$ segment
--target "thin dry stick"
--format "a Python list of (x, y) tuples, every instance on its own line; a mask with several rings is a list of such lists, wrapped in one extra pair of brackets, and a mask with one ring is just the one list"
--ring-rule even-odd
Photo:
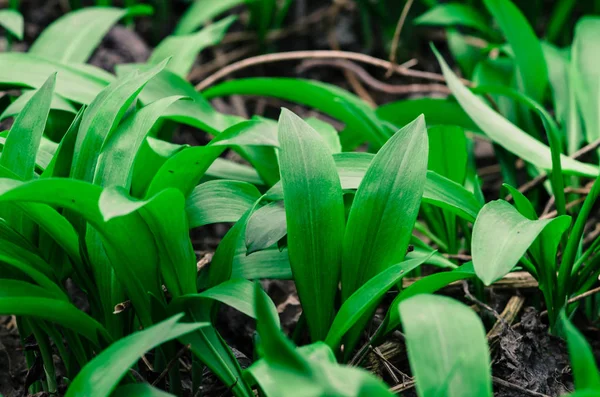
[[(519, 187), (518, 191), (524, 194), (547, 180), (549, 174), (543, 174), (538, 176)], [(574, 159), (578, 159), (590, 152), (600, 147), (600, 138), (575, 152), (570, 155), (569, 157)], [(512, 195), (508, 195), (504, 200), (508, 201), (512, 200)]]
[(387, 371), (390, 376), (391, 376), (395, 383), (400, 383), (400, 381), (396, 374), (392, 368), (393, 367), (383, 355), (379, 352), (377, 348), (372, 348), (374, 347), (370, 346), (370, 350), (382, 361), (383, 365)]
[(405, 22), (408, 14), (413, 3), (413, 0), (407, 0), (404, 6), (399, 19), (396, 27), (391, 45), (391, 50), (389, 60), (391, 65), (386, 74), (387, 79), (391, 76), (393, 71), (392, 68), (396, 63), (397, 51), (399, 44), (401, 32)]
[(523, 393), (522, 395), (524, 395), (536, 397), (550, 397), (548, 395), (534, 391), (526, 389), (522, 387), (504, 380), (496, 377), (492, 376), (492, 381), (497, 384), (503, 387), (511, 389)]
[(505, 321), (496, 321), (494, 325), (487, 334), (488, 341), (492, 341), (500, 335), (505, 328), (505, 324), (510, 324), (514, 321), (524, 304), (525, 300), (522, 296), (515, 295), (510, 298), (504, 309), (500, 315)]
[[(568, 210), (581, 203), (585, 201), (586, 197), (581, 197), (566, 204), (566, 209)], [(557, 216), (557, 211), (553, 211), (541, 216), (540, 215), (540, 219), (548, 219), (553, 218)]]
[[(387, 61), (364, 54), (353, 52), (329, 50), (308, 50), (306, 51), (294, 51), (279, 53), (261, 55), (244, 59), (229, 65), (216, 72), (196, 85), (196, 90), (201, 91), (205, 89), (224, 77), (235, 72), (251, 66), (267, 63), (313, 58), (347, 59), (376, 66), (386, 69), (392, 68), (394, 72), (400, 75), (443, 82), (445, 81), (443, 75), (430, 72), (412, 70), (400, 65), (394, 65)], [(463, 83), (472, 86), (472, 82), (462, 79)]]
[(160, 374), (154, 381), (151, 386), (156, 386), (168, 373), (183, 355), (189, 350), (190, 346), (191, 345), (185, 345), (187, 346), (183, 346), (169, 362), (165, 368)]
[(312, 68), (322, 66), (329, 66), (349, 70), (353, 72), (360, 80), (373, 89), (393, 95), (400, 95), (431, 92), (441, 93), (448, 95), (450, 91), (447, 86), (439, 84), (418, 84), (396, 85), (385, 83), (376, 79), (372, 76), (363, 68), (354, 62), (343, 59), (313, 59), (302, 62), (295, 70), (300, 73)]
[(391, 391), (395, 393), (401, 393), (408, 390), (412, 389), (416, 384), (417, 383), (413, 380), (409, 380), (409, 381), (403, 383), (395, 386), (389, 389)]
[(509, 326), (504, 318), (495, 310), (488, 305), (482, 302), (473, 296), (470, 292), (468, 288), (468, 284), (466, 281), (462, 281), (463, 289), (466, 298), (468, 299), (478, 306), (493, 314), (497, 321), (500, 321), (503, 325), (507, 327)]

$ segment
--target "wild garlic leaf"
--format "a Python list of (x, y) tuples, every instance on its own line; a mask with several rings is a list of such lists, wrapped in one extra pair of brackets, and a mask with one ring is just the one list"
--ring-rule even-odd
[(412, 372), (415, 378), (418, 395), (422, 397), (446, 396), (451, 397), (492, 397), (492, 389), (490, 359), (484, 327), (477, 315), (467, 306), (451, 298), (433, 295), (418, 295), (402, 302), (398, 307), (406, 339), (409, 360)]
[(72, 63), (85, 63), (112, 26), (125, 16), (149, 15), (153, 8), (143, 5), (137, 5), (126, 9), (107, 7), (87, 7), (66, 14), (49, 25), (36, 40), (29, 49), (29, 53), (50, 60), (65, 64)]
[(231, 15), (218, 22), (212, 24), (193, 34), (185, 35), (169, 36), (160, 42), (155, 48), (149, 58), (148, 63), (156, 64), (167, 58), (172, 57), (167, 69), (180, 76), (186, 78), (193, 66), (199, 53), (206, 48), (218, 44), (223, 38), (226, 32), (231, 25), (238, 17)]
[(589, 344), (580, 332), (568, 319), (564, 311), (560, 312), (560, 324), (566, 337), (576, 390), (578, 391), (593, 390), (597, 392), (600, 391), (600, 375), (593, 352)]
[(319, 134), (301, 119), (288, 110), (283, 109), (279, 120), (280, 164), (288, 234), (288, 249), (291, 267), (313, 341), (323, 340), (333, 320), (335, 299), (340, 275), (343, 231), (345, 227), (344, 207), (340, 183), (331, 152)]
[(424, 117), (420, 117), (395, 133), (374, 157), (356, 193), (350, 212), (343, 245), (342, 280), (342, 298), (344, 302), (351, 294), (372, 277), (394, 264), (402, 261), (406, 253), (412, 231), (419, 209), (426, 181), (428, 144)]
[[(465, 87), (451, 70), (438, 51), (434, 48), (435, 53), (441, 66), (448, 85), (454, 95), (465, 111), (489, 138), (509, 151), (536, 166), (548, 170), (552, 169), (551, 151), (549, 147), (529, 135), (492, 109), (479, 98)], [(588, 176), (597, 176), (598, 168), (561, 155), (561, 162), (563, 171), (568, 174), (574, 174)]]
[(80, 372), (71, 383), (65, 397), (87, 396), (92, 395), (100, 397), (108, 397), (127, 373), (130, 367), (134, 365), (145, 352), (161, 344), (208, 325), (204, 323), (195, 323), (191, 324), (177, 323), (183, 315), (177, 315), (145, 329), (134, 333), (117, 341), (98, 355), (82, 368)]
[(23, 17), (18, 11), (11, 9), (4, 9), (0, 11), (0, 26), (7, 30), (12, 35), (19, 40), (23, 40), (24, 22)]
[(490, 285), (511, 271), (525, 253), (546, 227), (552, 223), (560, 223), (563, 233), (569, 225), (569, 217), (537, 220), (533, 221), (526, 218), (507, 202), (500, 200), (487, 203), (479, 213), (473, 228), (472, 247), (473, 265), (478, 276), (486, 285)]

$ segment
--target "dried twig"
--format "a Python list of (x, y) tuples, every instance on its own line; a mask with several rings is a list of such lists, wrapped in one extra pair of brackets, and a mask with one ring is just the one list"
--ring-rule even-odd
[[(518, 188), (519, 192), (524, 194), (529, 191), (546, 181), (548, 177), (548, 174), (541, 174), (524, 184)], [(574, 159), (578, 159), (582, 157), (586, 154), (600, 147), (600, 138), (575, 152), (570, 155), (569, 157)], [(512, 200), (512, 195), (508, 195), (504, 200), (508, 201)]]
[[(354, 52), (327, 50), (309, 50), (305, 51), (293, 51), (255, 56), (236, 62), (225, 67), (208, 77), (196, 85), (196, 89), (201, 91), (212, 85), (217, 81), (235, 72), (251, 66), (268, 63), (313, 58), (346, 59), (368, 64), (386, 69), (392, 68), (394, 72), (400, 75), (443, 82), (445, 81), (443, 75), (436, 73), (414, 70), (398, 65), (393, 65), (387, 61), (364, 54)], [(467, 80), (463, 80), (463, 83), (472, 86), (473, 83)]]
[(190, 346), (191, 345), (186, 345), (181, 348), (171, 360), (170, 360), (165, 368), (154, 381), (151, 385), (156, 386), (161, 380), (165, 378), (168, 373), (183, 355), (189, 350)]
[(413, 3), (413, 0), (407, 0), (403, 8), (396, 27), (391, 45), (391, 50), (389, 59), (390, 63), (390, 66), (386, 74), (388, 78), (392, 75), (393, 71), (393, 67), (396, 63), (397, 51), (399, 44), (401, 32), (405, 22), (408, 14)]
[(451, 92), (445, 85), (439, 84), (415, 84), (397, 85), (385, 83), (373, 77), (363, 68), (354, 62), (342, 59), (313, 59), (302, 62), (295, 70), (300, 73), (312, 68), (322, 66), (327, 66), (339, 68), (352, 71), (360, 80), (373, 89), (393, 95), (399, 95), (434, 92), (447, 95)]
[(525, 300), (522, 296), (514, 295), (516, 296), (512, 296), (506, 305), (500, 316), (504, 321), (497, 321), (487, 334), (487, 339), (490, 341), (496, 339), (502, 332), (506, 328), (506, 324), (512, 324), (516, 317), (520, 311), (524, 304)]
[(492, 381), (497, 384), (503, 387), (518, 391), (524, 395), (536, 397), (551, 397), (547, 395), (542, 393), (541, 393), (529, 390), (517, 385), (501, 379), (496, 377), (492, 376)]

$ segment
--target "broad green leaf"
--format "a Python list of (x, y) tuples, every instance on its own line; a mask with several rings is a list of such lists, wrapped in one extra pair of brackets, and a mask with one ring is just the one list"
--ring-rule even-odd
[(176, 397), (169, 393), (163, 391), (154, 387), (147, 383), (138, 383), (136, 384), (130, 384), (118, 387), (111, 395), (113, 397)]
[(520, 213), (525, 217), (531, 220), (537, 220), (538, 218), (537, 214), (531, 202), (517, 189), (507, 184), (502, 184), (509, 192), (514, 200), (515, 206)]
[(163, 190), (156, 196), (147, 201), (136, 200), (130, 197), (122, 187), (104, 189), (99, 200), (100, 211), (104, 217), (105, 223), (116, 217), (121, 217), (138, 211), (152, 233), (158, 250), (160, 270), (168, 290), (174, 297), (195, 292), (196, 261), (192, 245), (189, 239), (187, 217), (184, 210), (185, 200), (181, 192), (175, 189)]
[(403, 260), (407, 250), (415, 220), (418, 213), (426, 179), (427, 165), (427, 137), (424, 117), (421, 116), (394, 134), (375, 156), (357, 190), (349, 216), (343, 246), (342, 275), (342, 296), (343, 302), (365, 282), (388, 267)]
[(486, 285), (490, 285), (511, 271), (539, 235), (550, 223), (559, 222), (564, 230), (569, 226), (569, 217), (560, 217), (552, 219), (530, 220), (521, 215), (517, 210), (505, 201), (497, 200), (486, 204), (479, 213), (473, 228), (472, 247), (473, 265), (478, 276)]
[[(10, 179), (0, 179), (0, 201), (13, 202), (35, 202), (65, 208), (78, 214), (91, 224), (101, 233), (105, 243), (106, 252), (119, 279), (126, 287), (129, 295), (143, 324), (150, 323), (148, 307), (150, 303), (149, 292), (157, 296), (161, 296), (160, 282), (158, 276), (158, 256), (153, 237), (146, 224), (136, 213), (105, 223), (98, 206), (101, 192), (101, 187), (72, 179), (44, 178), (25, 183)], [(51, 235), (52, 229), (48, 229)]]
[[(518, 156), (538, 167), (548, 170), (552, 169), (551, 153), (550, 148), (534, 138), (530, 136), (492, 109), (462, 84), (448, 66), (437, 50), (433, 49), (441, 66), (448, 85), (451, 90), (463, 108), (480, 128), (491, 140)], [(594, 176), (598, 174), (598, 168), (561, 155), (562, 168), (565, 173), (589, 176)]]
[(351, 329), (361, 317), (369, 315), (375, 308), (384, 294), (395, 285), (412, 270), (423, 264), (428, 257), (427, 256), (415, 259), (408, 260), (390, 267), (369, 280), (363, 285), (346, 300), (340, 308), (328, 333), (325, 341), (332, 349), (336, 349), (340, 344), (345, 333)]
[(466, 172), (467, 156), (467, 143), (465, 134), (462, 128), (455, 126), (435, 126), (428, 128), (428, 140), (429, 144), (428, 163), (428, 169), (460, 185), (464, 182)]
[(24, 24), (23, 17), (18, 11), (10, 9), (0, 10), (0, 26), (7, 30), (12, 35), (19, 40), (23, 40), (23, 36)]
[(147, 82), (165, 67), (166, 61), (141, 74), (134, 73), (111, 84), (98, 95), (85, 111), (79, 130), (75, 146), (71, 177), (87, 181), (92, 181), (94, 176), (100, 151), (111, 134), (131, 104)]
[(342, 149), (338, 133), (336, 129), (329, 123), (316, 118), (310, 118), (304, 119), (310, 126), (318, 132), (330, 148), (333, 154), (340, 153)]
[(398, 101), (382, 105), (376, 109), (377, 116), (397, 126), (403, 126), (409, 123), (421, 114), (425, 115), (425, 119), (428, 126), (440, 125), (454, 125), (462, 127), (468, 131), (479, 132), (479, 128), (465, 112), (459, 103), (454, 100), (449, 99), (431, 98), (421, 98)]
[(89, 104), (111, 81), (77, 69), (71, 66), (65, 65), (28, 54), (13, 52), (8, 53), (0, 53), (0, 62), (3, 66), (0, 70), (0, 86), (7, 87), (40, 88), (52, 73), (58, 72), (56, 82), (55, 93), (66, 99), (82, 104)]
[(165, 189), (170, 187), (179, 189), (184, 195), (187, 198), (194, 188), (199, 182), (215, 159), (225, 150), (225, 147), (213, 146), (197, 146), (183, 149), (167, 160), (159, 169), (154, 176), (147, 189), (145, 196), (150, 197)]
[[(35, 90), (29, 90), (23, 92), (20, 96), (7, 107), (0, 116), (0, 120), (3, 120), (9, 117), (13, 117), (18, 115), (24, 108), (31, 98), (36, 92)], [(73, 105), (69, 102), (61, 97), (57, 95), (53, 95), (51, 104), (50, 109), (53, 110), (76, 114), (77, 112)]]
[[(169, 305), (171, 312), (177, 312), (191, 305), (199, 306), (203, 304), (206, 305), (209, 300), (222, 303), (229, 306), (254, 319), (257, 317), (254, 303), (254, 283), (244, 279), (237, 278), (229, 280), (196, 294), (184, 295), (173, 300)], [(279, 319), (277, 310), (273, 302), (268, 299), (269, 308), (273, 317), (279, 327)]]
[(77, 135), (86, 106), (84, 104), (80, 109), (75, 116), (71, 124), (63, 136), (50, 163), (46, 168), (40, 177), (44, 178), (51, 177), (69, 177), (75, 144)]
[(254, 211), (249, 218), (245, 234), (245, 238), (247, 249), (249, 254), (265, 249), (275, 244), (287, 234), (286, 212), (282, 201), (274, 201)]
[(215, 146), (219, 145), (228, 146), (264, 146), (279, 147), (277, 132), (277, 123), (269, 119), (257, 118), (253, 118), (252, 120), (242, 121), (233, 125), (222, 132), (211, 140), (210, 144)]
[(369, 141), (378, 146), (383, 145), (389, 136), (375, 112), (359, 98), (340, 88), (332, 85), (310, 80), (283, 78), (250, 78), (232, 80), (208, 89), (202, 93), (208, 99), (234, 94), (251, 95), (261, 95), (275, 97), (303, 104), (317, 109), (333, 117), (342, 121), (361, 137), (362, 141)]
[(263, 358), (252, 365), (244, 374), (246, 379), (257, 384), (266, 395), (289, 397), (298, 395), (299, 391), (308, 396), (372, 397), (391, 397), (392, 395), (381, 381), (365, 371), (356, 368), (339, 366), (336, 362), (332, 351), (327, 345), (321, 342), (296, 349), (292, 342), (287, 339), (279, 329), (275, 319), (269, 310), (269, 303), (265, 294), (260, 292), (260, 287), (257, 283), (255, 301), (257, 316), (257, 328), (261, 342), (259, 351), (262, 351)]
[(156, 101), (129, 115), (106, 140), (97, 161), (97, 166), (93, 180), (95, 184), (103, 186), (115, 186), (130, 187), (133, 174), (134, 161), (144, 140), (152, 131), (152, 127), (170, 106), (183, 97), (171, 96)]
[(183, 315), (177, 315), (144, 330), (132, 334), (119, 340), (103, 351), (86, 365), (82, 369), (69, 386), (66, 397), (87, 396), (93, 395), (100, 397), (110, 396), (120, 381), (127, 373), (130, 367), (134, 365), (145, 352), (163, 343), (182, 336), (209, 324), (203, 323), (186, 324), (177, 322)]
[(30, 316), (46, 320), (70, 329), (84, 336), (99, 347), (99, 335), (109, 342), (110, 338), (102, 325), (67, 301), (56, 298), (52, 293), (41, 288), (23, 281), (0, 279), (0, 314), (5, 315)]
[(237, 222), (246, 211), (251, 208), (254, 204), (261, 196), (256, 187), (251, 184), (244, 182), (225, 180), (215, 180), (206, 182), (199, 185), (194, 189), (186, 201), (186, 211), (190, 228), (194, 228), (213, 223), (230, 222)]
[(595, 357), (589, 344), (584, 337), (568, 319), (563, 310), (560, 315), (560, 321), (563, 331), (566, 336), (571, 364), (575, 385), (576, 391), (593, 390), (600, 391), (600, 376)]
[(600, 105), (600, 74), (597, 69), (600, 58), (599, 48), (597, 43), (596, 38), (600, 32), (600, 18), (596, 17), (583, 17), (577, 23), (575, 30), (575, 36), (572, 47), (571, 56), (574, 69), (573, 82), (578, 106), (581, 112), (584, 122), (587, 141), (591, 143), (600, 138), (600, 117), (597, 110)]
[(46, 28), (31, 46), (29, 52), (37, 56), (62, 63), (82, 63), (86, 62), (106, 34), (117, 21), (125, 16), (138, 15), (147, 15), (153, 11), (149, 6), (139, 5), (126, 9), (103, 7), (89, 7), (68, 13), (58, 19)]
[(192, 33), (204, 24), (230, 9), (248, 1), (249, 0), (222, 0), (217, 2), (210, 0), (195, 0), (193, 4), (189, 7), (179, 22), (175, 30), (175, 35), (183, 35)]
[(247, 252), (245, 243), (242, 239), (237, 249), (232, 266), (232, 273), (231, 277), (239, 277), (251, 280), (268, 279), (292, 279), (292, 274), (289, 262), (289, 258), (287, 249), (280, 250), (277, 248), (268, 249), (249, 254)]
[(339, 281), (343, 232), (345, 226), (344, 209), (342, 190), (331, 153), (318, 133), (301, 119), (284, 108), (279, 119), (280, 163), (288, 233), (288, 249), (291, 267), (313, 341), (324, 339), (333, 319), (335, 298)]
[[(139, 96), (140, 101), (146, 104), (153, 102), (168, 96), (182, 96), (191, 98), (193, 101), (179, 101), (169, 107), (163, 117), (167, 118), (176, 122), (186, 124), (216, 135), (232, 125), (231, 117), (217, 112), (203, 96), (195, 90), (193, 86), (183, 78), (168, 70), (161, 70), (144, 88)], [(118, 65), (116, 69), (118, 76), (124, 76), (139, 68), (142, 69), (149, 67), (146, 65), (126, 64), (124, 65)]]
[(493, 37), (495, 36), (495, 32), (490, 28), (490, 24), (482, 14), (477, 10), (468, 5), (457, 3), (447, 3), (445, 4), (440, 4), (429, 10), (414, 20), (413, 23), (419, 25), (432, 25), (448, 27), (457, 25), (472, 28)]
[(534, 100), (541, 103), (545, 96), (548, 85), (548, 72), (547, 67), (539, 39), (536, 37), (535, 32), (517, 6), (516, 6), (509, 0), (484, 0), (484, 4), (492, 15), (502, 31), (514, 54), (515, 60), (519, 70), (518, 81), (524, 92)]
[(232, 180), (250, 183), (256, 186), (264, 185), (264, 182), (253, 168), (243, 164), (221, 158), (217, 158), (209, 167), (205, 175), (215, 178)]
[(31, 98), (22, 111), (16, 118), (4, 145), (0, 159), (0, 165), (9, 169), (16, 173), (21, 180), (29, 180), (34, 178), (34, 174), (36, 157), (45, 128), (52, 99), (54, 87), (56, 79), (56, 74), (52, 74), (44, 84)]
[(180, 76), (185, 78), (191, 69), (195, 61), (198, 54), (205, 48), (218, 44), (223, 38), (227, 30), (236, 19), (236, 16), (232, 15), (216, 23), (210, 25), (195, 34), (176, 36), (169, 36), (159, 43), (153, 51), (147, 63), (156, 64), (167, 58), (172, 57), (167, 69)]
[(390, 309), (385, 320), (385, 324), (380, 334), (385, 335), (397, 328), (401, 324), (398, 305), (405, 300), (417, 295), (424, 294), (431, 294), (448, 285), (454, 282), (467, 279), (475, 278), (476, 274), (472, 262), (469, 262), (451, 271), (440, 272), (430, 275), (419, 280), (402, 291), (394, 300), (390, 305)]
[(493, 395), (491, 378), (490, 359), (484, 328), (479, 318), (469, 307), (450, 298), (432, 295), (420, 295), (404, 301), (398, 307), (406, 339), (409, 360), (412, 372), (415, 378), (418, 395), (424, 397), (446, 396), (451, 397), (484, 397)]

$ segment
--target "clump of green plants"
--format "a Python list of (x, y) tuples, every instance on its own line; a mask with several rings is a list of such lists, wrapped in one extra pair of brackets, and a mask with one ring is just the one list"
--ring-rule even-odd
[[(492, 379), (484, 325), (474, 311), (457, 300), (432, 294), (455, 281), (471, 280), (480, 291), (515, 269), (526, 269), (539, 284), (552, 333), (567, 337), (578, 396), (592, 395), (600, 390), (600, 380), (588, 345), (569, 320), (582, 303), (588, 315), (589, 303), (579, 298), (594, 285), (600, 272), (599, 238), (585, 242), (586, 227), (600, 191), (598, 180), (585, 188), (588, 179), (598, 178), (598, 167), (580, 159), (581, 149), (596, 144), (598, 130), (596, 115), (598, 73), (591, 66), (596, 19), (585, 17), (579, 23), (569, 52), (539, 40), (523, 14), (508, 0), (483, 2), (499, 30), (475, 7), (453, 4), (436, 5), (413, 23), (447, 27), (450, 51), (466, 78), (461, 80), (432, 45), (453, 98), (400, 100), (374, 109), (353, 94), (332, 85), (303, 78), (238, 78), (198, 91), (186, 79), (200, 51), (219, 42), (237, 18), (230, 16), (206, 26), (208, 21), (241, 2), (194, 2), (173, 35), (159, 42), (146, 64), (117, 65), (116, 76), (85, 63), (106, 33), (117, 21), (151, 13), (149, 6), (84, 8), (65, 15), (47, 28), (25, 53), (0, 53), (0, 85), (23, 91), (2, 104), (0, 119), (13, 118), (11, 129), (0, 133), (0, 314), (16, 316), (29, 367), (41, 373), (26, 385), (31, 392), (57, 393), (64, 386), (67, 396), (183, 395), (180, 356), (190, 356), (192, 393), (199, 391), (206, 366), (234, 396), (269, 395), (393, 396), (384, 382), (358, 367), (369, 348), (401, 328), (418, 396), (492, 396)], [(283, 108), (277, 120), (257, 116), (247, 119), (217, 112), (208, 100), (231, 95), (271, 96), (310, 107), (344, 123), (342, 131), (317, 118), (303, 118)], [(225, 304), (257, 320), (256, 361), (244, 370), (216, 327), (216, 313)], [(292, 341), (281, 332), (276, 307), (258, 283), (259, 279), (291, 279), (295, 284), (303, 312)], [(485, 203), (473, 151), (476, 139), (492, 142), (508, 198)], [(233, 224), (218, 246), (210, 265), (198, 268), (189, 229), (225, 222)], [(283, 20), (291, 2), (260, 1), (248, 3), (259, 39)], [(177, 145), (170, 140), (178, 123), (212, 135), (204, 146)], [(22, 21), (16, 11), (0, 12), (0, 23), (16, 39), (22, 38)], [(456, 25), (475, 32), (488, 43), (475, 51), (462, 46), (463, 34)], [(389, 292), (395, 292), (376, 331), (367, 332), (378, 307)], [(404, 288), (401, 280), (408, 275), (419, 275), (425, 263), (435, 271)], [(77, 306), (69, 284), (85, 295), (89, 310)], [(55, 353), (67, 369), (63, 380), (56, 376)], [(221, 157), (228, 150), (245, 159), (245, 165)], [(585, 191), (586, 199), (572, 198), (576, 191)], [(156, 374), (150, 383), (138, 374)], [(593, 149), (587, 150), (592, 162), (598, 161)], [(469, 253), (473, 260), (458, 262)]]

